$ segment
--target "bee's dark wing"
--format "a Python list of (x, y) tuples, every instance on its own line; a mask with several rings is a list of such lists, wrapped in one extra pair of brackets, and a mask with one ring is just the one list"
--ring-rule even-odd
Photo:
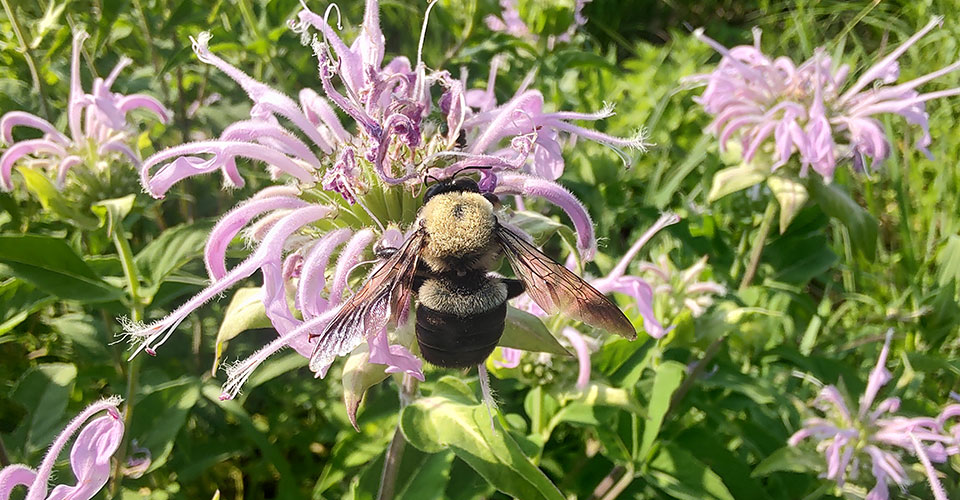
[(418, 230), (405, 241), (398, 251), (384, 261), (369, 277), (362, 287), (343, 303), (321, 333), (310, 335), (318, 341), (310, 360), (310, 368), (315, 371), (329, 365), (336, 357), (348, 354), (362, 342), (366, 334), (374, 334), (392, 320), (399, 322), (405, 321), (413, 291), (414, 277), (424, 239), (424, 230)]
[(516, 275), (523, 283), (528, 294), (548, 314), (559, 313), (632, 340), (636, 338), (636, 331), (620, 309), (600, 292), (565, 267), (544, 254), (534, 246), (512, 231), (498, 224), (498, 235), (503, 249)]

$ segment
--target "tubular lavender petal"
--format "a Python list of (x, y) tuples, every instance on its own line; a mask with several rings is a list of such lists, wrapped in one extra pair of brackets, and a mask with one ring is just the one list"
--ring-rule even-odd
[(147, 326), (132, 324), (125, 325), (126, 335), (140, 343), (131, 355), (130, 360), (145, 349), (150, 354), (155, 353), (157, 347), (163, 344), (184, 319), (192, 312), (211, 299), (218, 296), (239, 281), (251, 275), (274, 255), (279, 254), (286, 239), (303, 226), (325, 217), (332, 211), (329, 207), (313, 205), (296, 209), (272, 227), (254, 253), (226, 274), (164, 318)]
[(16, 143), (6, 150), (0, 158), (0, 188), (5, 191), (10, 191), (13, 187), (11, 178), (12, 174), (12, 169), (18, 160), (24, 156), (33, 154), (42, 153), (63, 157), (67, 155), (66, 149), (51, 140), (43, 139), (32, 139), (23, 141)]
[(305, 320), (321, 315), (327, 308), (329, 301), (322, 296), (322, 292), (326, 285), (325, 272), (332, 254), (338, 247), (346, 242), (353, 234), (351, 230), (343, 228), (328, 233), (315, 243), (308, 253), (303, 265), (297, 291), (297, 304)]
[(500, 195), (506, 195), (513, 194), (527, 196), (541, 197), (560, 207), (571, 218), (577, 233), (577, 248), (585, 260), (591, 260), (596, 253), (596, 240), (592, 221), (583, 204), (567, 190), (558, 184), (548, 180), (515, 173), (505, 173), (500, 176), (500, 181), (493, 193)]
[(348, 281), (350, 272), (360, 263), (363, 253), (372, 242), (375, 236), (372, 230), (364, 229), (355, 233), (341, 252), (339, 259), (338, 257), (336, 268), (331, 285), (331, 289), (328, 300), (331, 306), (339, 304), (342, 299), (344, 290), (348, 288)]
[(212, 280), (220, 280), (227, 274), (226, 265), (226, 249), (237, 234), (252, 220), (263, 213), (281, 209), (293, 209), (308, 206), (308, 203), (297, 198), (285, 196), (275, 196), (259, 199), (254, 199), (241, 204), (223, 216), (211, 231), (205, 247), (204, 258), (208, 274)]
[(0, 117), (0, 137), (9, 144), (14, 143), (12, 132), (14, 127), (21, 126), (33, 128), (49, 135), (49, 139), (54, 140), (62, 146), (68, 145), (71, 141), (47, 121), (35, 115), (21, 111), (11, 111)]
[(102, 400), (92, 404), (75, 417), (57, 437), (49, 449), (36, 473), (34, 480), (29, 489), (26, 498), (28, 500), (41, 500), (46, 497), (49, 479), (58, 456), (72, 436), (79, 430), (88, 419), (101, 412), (106, 411), (111, 418), (115, 419), (122, 432), (123, 425), (117, 407), (122, 402), (120, 398), (115, 397)]
[[(170, 148), (157, 153), (145, 160), (141, 172), (141, 182), (150, 194), (160, 199), (173, 184), (187, 177), (211, 172), (221, 168), (226, 177), (243, 184), (232, 158), (239, 156), (262, 161), (273, 166), (305, 183), (313, 182), (313, 175), (302, 166), (289, 157), (273, 148), (249, 142), (212, 140), (188, 143)], [(150, 171), (154, 166), (170, 159), (174, 159), (162, 167), (151, 177)], [(212, 154), (212, 158), (208, 160), (187, 156), (194, 154)]]

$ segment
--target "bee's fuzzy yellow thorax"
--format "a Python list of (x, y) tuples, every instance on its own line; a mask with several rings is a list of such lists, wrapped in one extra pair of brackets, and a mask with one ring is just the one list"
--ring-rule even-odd
[(460, 257), (485, 251), (489, 247), (496, 222), (493, 205), (479, 193), (458, 192), (438, 195), (425, 204), (421, 213), (422, 222), (429, 237), (429, 241), (426, 250), (430, 257), (439, 258)]

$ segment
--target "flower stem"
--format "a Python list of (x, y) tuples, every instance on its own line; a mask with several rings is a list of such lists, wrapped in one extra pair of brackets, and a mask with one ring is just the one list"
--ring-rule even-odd
[(9, 457), (3, 444), (2, 438), (0, 438), (0, 468), (5, 467), (12, 464)]
[[(126, 371), (126, 394), (123, 415), (124, 427), (128, 430), (124, 434), (121, 445), (118, 450), (110, 489), (111, 496), (117, 496), (123, 475), (122, 470), (129, 449), (130, 439), (130, 434), (129, 430), (132, 422), (135, 400), (134, 396), (137, 391), (140, 357), (136, 357), (128, 363)], [(131, 320), (137, 323), (143, 319), (143, 303), (140, 293), (140, 284), (136, 266), (131, 249), (119, 222), (112, 230), (112, 239), (117, 250), (128, 286)]]
[[(377, 496), (378, 500), (389, 500), (394, 498), (397, 478), (402, 457), (406, 442), (400, 428), (400, 423), (398, 419), (397, 428), (386, 454), (383, 472), (382, 472), (380, 488)], [(419, 383), (417, 379), (405, 374), (403, 379), (400, 396), (400, 413), (411, 402)]]
[(50, 114), (47, 105), (47, 100), (42, 82), (33, 59), (30, 48), (27, 44), (14, 11), (9, 5), (8, 0), (0, 0), (10, 22), (18, 41), (36, 90), (39, 95), (40, 106), (45, 119), (50, 122)]
[(771, 198), (767, 206), (762, 219), (758, 233), (752, 243), (748, 266), (746, 268), (738, 290), (743, 291), (749, 286), (755, 276), (763, 249), (770, 232), (774, 218), (776, 215), (778, 206), (776, 200)]

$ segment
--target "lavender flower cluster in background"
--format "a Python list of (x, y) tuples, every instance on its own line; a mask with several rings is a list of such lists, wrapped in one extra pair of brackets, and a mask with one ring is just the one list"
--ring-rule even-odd
[(851, 159), (855, 170), (862, 171), (868, 156), (874, 168), (890, 155), (890, 146), (877, 115), (896, 113), (924, 131), (916, 147), (929, 155), (930, 133), (924, 103), (929, 100), (960, 94), (960, 88), (919, 94), (915, 89), (921, 85), (960, 68), (960, 61), (912, 80), (894, 85), (899, 75), (898, 58), (933, 28), (942, 24), (942, 17), (935, 17), (922, 29), (864, 72), (850, 85), (847, 81), (851, 67), (835, 62), (821, 47), (812, 58), (798, 65), (786, 57), (771, 58), (760, 49), (760, 30), (754, 29), (754, 44), (728, 49), (705, 35), (702, 29), (695, 31), (696, 36), (719, 52), (723, 56), (715, 71), (689, 78), (707, 85), (698, 101), (714, 119), (707, 129), (718, 137), (721, 150), (726, 149), (730, 141), (737, 140), (742, 147), (742, 161), (752, 163), (759, 153), (770, 159), (756, 161), (773, 172), (784, 166), (796, 154), (800, 164), (799, 175), (804, 178), (811, 169), (829, 182), (841, 160)]
[[(83, 91), (80, 73), (80, 55), (82, 44), (88, 36), (85, 32), (78, 32), (74, 35), (70, 69), (70, 94), (67, 106), (68, 135), (59, 131), (49, 122), (38, 116), (20, 111), (11, 111), (0, 117), (0, 136), (9, 146), (0, 158), (0, 189), (7, 191), (13, 190), (12, 169), (18, 163), (33, 167), (45, 167), (55, 170), (55, 185), (62, 189), (71, 169), (82, 164), (93, 170), (105, 170), (118, 157), (123, 157), (140, 170), (140, 155), (131, 147), (131, 129), (126, 117), (133, 110), (143, 109), (157, 116), (160, 121), (166, 123), (171, 113), (155, 98), (142, 94), (122, 95), (111, 90), (120, 72), (133, 61), (123, 56), (106, 78), (95, 78), (90, 94)], [(14, 142), (12, 130), (19, 126), (33, 128), (44, 134), (42, 138)]]

